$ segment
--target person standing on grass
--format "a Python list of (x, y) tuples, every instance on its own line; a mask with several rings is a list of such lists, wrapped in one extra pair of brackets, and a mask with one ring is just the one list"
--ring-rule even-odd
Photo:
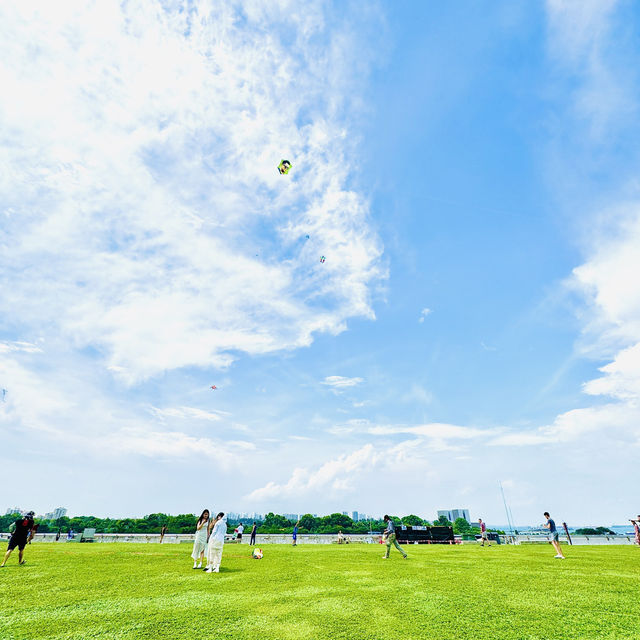
[(297, 537), (298, 531), (299, 519), (294, 526), (293, 530), (292, 539), (292, 546), (297, 546)]
[(207, 555), (208, 561), (207, 568), (204, 570), (208, 573), (219, 572), (227, 528), (226, 515), (221, 511), (216, 517), (214, 525), (209, 538)]
[(640, 515), (638, 515), (636, 520), (632, 519), (630, 521), (633, 525), (634, 527), (635, 539), (635, 544), (640, 545)]
[(384, 515), (384, 521), (387, 525), (387, 526), (383, 534), (383, 540), (386, 544), (386, 552), (382, 559), (389, 559), (391, 547), (392, 543), (397, 548), (405, 560), (407, 555), (398, 543), (396, 539), (395, 526), (389, 515)]
[(166, 524), (163, 524), (161, 528), (160, 537), (160, 544), (164, 543), (163, 542), (163, 539), (167, 531), (167, 527)]
[(244, 527), (242, 522), (240, 522), (240, 523), (236, 530), (237, 534), (237, 539), (241, 544), (242, 538), (242, 536), (244, 531)]
[(194, 561), (193, 569), (197, 569), (201, 568), (204, 561), (204, 557), (207, 546), (207, 531), (210, 515), (209, 509), (204, 509), (196, 524), (196, 529), (193, 549), (191, 556)]
[(488, 546), (491, 546), (491, 544), (488, 540), (488, 538), (486, 530), (486, 523), (483, 522), (481, 518), (477, 518), (480, 525), (481, 533), (481, 545), (479, 546), (484, 546), (486, 541), (487, 542), (488, 542)]
[(19, 565), (24, 565), (26, 561), (23, 558), (25, 546), (29, 537), (34, 531), (35, 524), (33, 518), (35, 514), (32, 510), (24, 516), (15, 521), (15, 528), (9, 540), (8, 547), (0, 567), (4, 567), (13, 550), (18, 546), (19, 552)]
[(566, 559), (562, 553), (559, 542), (559, 536), (554, 520), (550, 516), (549, 512), (544, 512), (543, 516), (544, 515), (548, 522), (544, 526), (548, 529), (550, 533), (551, 543), (557, 552), (556, 556), (553, 556), (557, 559)]
[(257, 524), (258, 523), (254, 522), (252, 528), (250, 536), (250, 544), (251, 546), (255, 545), (256, 541)]

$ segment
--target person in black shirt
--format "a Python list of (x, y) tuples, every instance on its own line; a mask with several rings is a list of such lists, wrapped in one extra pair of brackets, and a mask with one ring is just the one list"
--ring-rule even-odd
[(250, 545), (255, 545), (256, 541), (256, 539), (257, 523), (255, 522), (254, 521), (250, 536)]
[(29, 536), (34, 530), (35, 525), (33, 520), (34, 512), (32, 511), (15, 521), (15, 529), (9, 541), (8, 548), (0, 568), (5, 566), (7, 560), (15, 548), (18, 547), (19, 551), (19, 564), (21, 565), (25, 564), (25, 560), (23, 558), (24, 549), (27, 543)]

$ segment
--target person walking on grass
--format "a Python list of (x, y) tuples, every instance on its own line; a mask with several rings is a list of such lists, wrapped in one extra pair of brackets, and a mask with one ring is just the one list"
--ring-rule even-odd
[(638, 515), (636, 520), (632, 519), (629, 521), (633, 524), (634, 528), (635, 540), (635, 544), (640, 545), (640, 515)]
[(160, 535), (160, 544), (162, 544), (163, 543), (163, 539), (167, 531), (167, 527), (166, 524), (163, 524), (161, 528)]
[(391, 547), (392, 543), (402, 555), (405, 560), (407, 555), (398, 543), (396, 539), (395, 526), (389, 515), (384, 515), (384, 521), (387, 525), (387, 526), (383, 534), (383, 540), (386, 544), (386, 552), (382, 559), (389, 559)]
[(559, 536), (554, 520), (550, 516), (549, 512), (544, 512), (543, 516), (544, 515), (547, 520), (546, 524), (544, 526), (549, 530), (551, 543), (557, 552), (556, 556), (553, 558), (560, 559), (565, 559), (560, 546), (559, 541)]
[(480, 525), (481, 533), (481, 545), (479, 545), (483, 547), (485, 546), (485, 542), (488, 542), (488, 547), (492, 545), (491, 544), (488, 540), (488, 538), (486, 530), (486, 523), (481, 520), (483, 519), (479, 518), (478, 517), (478, 521)]
[(299, 519), (294, 526), (292, 536), (292, 546), (297, 546), (297, 537), (298, 531)]
[(23, 557), (25, 547), (30, 536), (34, 531), (35, 526), (34, 521), (34, 512), (30, 511), (23, 517), (18, 518), (15, 522), (15, 528), (9, 540), (7, 552), (5, 554), (0, 568), (4, 567), (13, 550), (18, 546), (19, 552), (19, 565), (24, 565), (26, 562)]
[(204, 509), (196, 524), (196, 530), (193, 548), (191, 556), (194, 561), (193, 569), (197, 569), (201, 568), (204, 561), (205, 551), (207, 547), (207, 531), (210, 515), (209, 509)]
[(250, 535), (250, 544), (251, 546), (255, 545), (256, 541), (257, 523), (255, 522), (254, 521)]
[(207, 568), (204, 570), (208, 573), (219, 572), (227, 528), (226, 515), (221, 511), (216, 517), (213, 528), (209, 537), (207, 556), (208, 560)]

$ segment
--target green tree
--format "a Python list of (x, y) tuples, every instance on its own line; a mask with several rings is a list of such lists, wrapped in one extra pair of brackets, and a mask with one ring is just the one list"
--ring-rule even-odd
[(450, 527), (453, 525), (452, 524), (445, 516), (441, 515), (438, 519), (433, 521), (433, 526), (445, 526)]
[(424, 520), (418, 516), (414, 515), (409, 515), (402, 518), (402, 522), (407, 525), (416, 526), (424, 526)]
[(454, 533), (459, 534), (465, 534), (471, 529), (470, 525), (466, 519), (461, 517), (457, 518), (453, 524)]

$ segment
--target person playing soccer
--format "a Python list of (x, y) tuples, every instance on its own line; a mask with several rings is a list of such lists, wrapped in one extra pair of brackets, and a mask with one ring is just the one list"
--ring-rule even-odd
[(487, 542), (489, 547), (491, 544), (488, 540), (488, 538), (486, 530), (486, 523), (481, 520), (483, 519), (479, 518), (478, 517), (478, 521), (480, 525), (481, 533), (481, 544), (480, 546), (484, 547), (486, 542)]
[(255, 522), (254, 521), (250, 535), (250, 544), (251, 546), (255, 545), (256, 541), (257, 523)]
[(386, 544), (386, 552), (382, 559), (389, 559), (391, 547), (392, 543), (397, 548), (405, 560), (407, 555), (398, 543), (396, 539), (395, 526), (389, 515), (384, 515), (384, 521), (387, 525), (387, 526), (383, 534), (383, 540)]
[(554, 520), (550, 516), (549, 512), (544, 512), (543, 516), (544, 515), (548, 522), (544, 525), (549, 531), (550, 535), (551, 543), (557, 552), (556, 556), (553, 556), (557, 559), (565, 559), (559, 544), (559, 536)]
[(226, 515), (221, 511), (216, 517), (209, 539), (207, 556), (208, 560), (208, 564), (205, 570), (208, 573), (219, 572), (227, 528)]
[(201, 568), (204, 561), (204, 557), (207, 546), (207, 530), (209, 523), (210, 513), (208, 509), (204, 509), (196, 524), (196, 530), (193, 548), (191, 556), (194, 561), (193, 569), (197, 569)]
[(15, 522), (15, 530), (12, 534), (8, 544), (8, 548), (0, 567), (4, 567), (13, 550), (18, 546), (19, 552), (19, 565), (24, 565), (26, 562), (23, 557), (26, 544), (30, 535), (34, 533), (35, 527), (33, 518), (35, 513), (30, 510), (24, 517), (18, 518)]

